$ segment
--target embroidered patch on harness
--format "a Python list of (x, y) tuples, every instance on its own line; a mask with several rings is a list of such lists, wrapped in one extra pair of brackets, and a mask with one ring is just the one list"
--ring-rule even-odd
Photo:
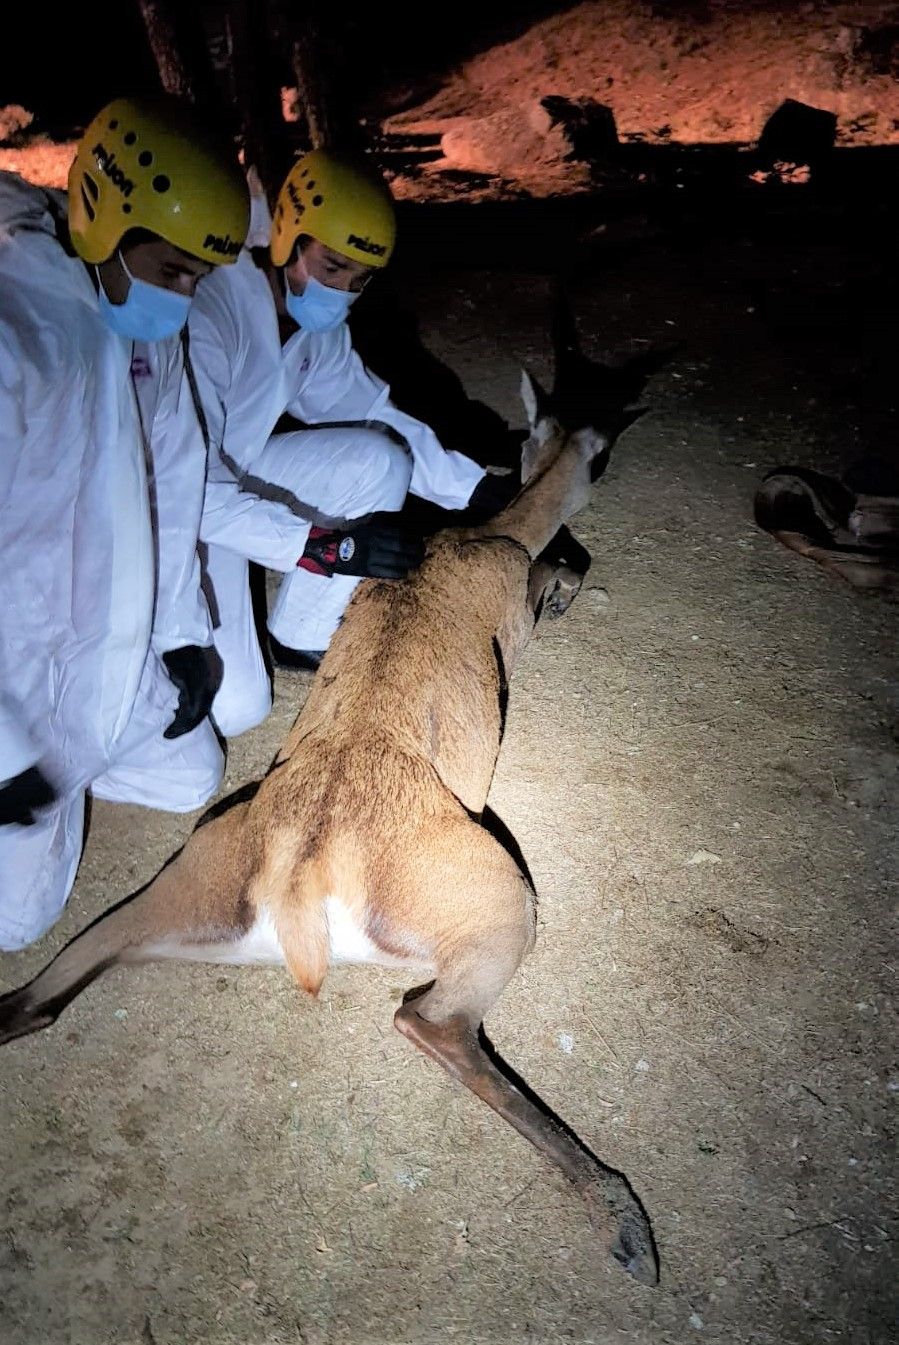
[(340, 543), (338, 550), (338, 554), (341, 561), (347, 562), (355, 555), (356, 546), (353, 538), (348, 536), (343, 538)]

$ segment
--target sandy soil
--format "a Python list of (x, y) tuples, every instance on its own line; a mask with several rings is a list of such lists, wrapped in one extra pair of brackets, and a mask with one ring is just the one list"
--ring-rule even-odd
[(753, 142), (780, 101), (787, 96), (837, 113), (841, 143), (870, 144), (895, 142), (899, 136), (899, 93), (889, 70), (889, 47), (883, 55), (888, 67), (880, 70), (863, 32), (896, 22), (896, 7), (880, 4), (780, 4), (763, 1), (740, 5), (724, 0), (676, 6), (617, 0), (595, 0), (569, 7), (534, 24), (524, 34), (467, 60), (427, 102), (392, 118), (396, 126), (427, 118), (482, 117), (553, 93), (575, 98), (591, 97), (611, 107), (620, 135), (687, 143)]
[[(343, 1342), (614, 1342), (886, 1343), (895, 1321), (891, 1133), (899, 1083), (891, 1002), (897, 801), (895, 606), (863, 600), (755, 529), (750, 504), (763, 471), (787, 460), (838, 469), (871, 431), (877, 387), (856, 382), (897, 339), (887, 279), (891, 237), (803, 221), (794, 229), (657, 229), (627, 246), (595, 232), (580, 256), (575, 301), (590, 352), (680, 339), (676, 358), (651, 384), (650, 414), (629, 431), (576, 531), (595, 556), (587, 587), (564, 619), (541, 628), (513, 683), (506, 740), (489, 802), (517, 836), (540, 893), (539, 943), (487, 1023), (496, 1047), (601, 1156), (628, 1174), (653, 1219), (663, 1270), (658, 1290), (640, 1289), (598, 1255), (578, 1199), (511, 1131), (407, 1046), (390, 1025), (408, 978), (358, 968), (332, 972), (319, 1003), (305, 1003), (282, 971), (163, 966), (111, 973), (78, 999), (54, 1028), (0, 1053), (0, 1336), (7, 1345), (338, 1345)], [(518, 256), (488, 249), (453, 270), (451, 249), (409, 254), (399, 275), (429, 348), (460, 374), (468, 391), (519, 425), (518, 364), (547, 375), (547, 271), (561, 248), (517, 219)], [(98, 804), (81, 871), (65, 918), (35, 949), (0, 959), (0, 986), (17, 986), (90, 919), (151, 876), (188, 833), (195, 819)], [(278, 675), (276, 711), (262, 728), (231, 746), (226, 792), (264, 771), (307, 691), (303, 675)]]
[(591, 173), (539, 102), (549, 96), (600, 103), (611, 111), (620, 141), (699, 146), (754, 145), (778, 105), (789, 98), (836, 115), (836, 145), (843, 148), (899, 143), (899, 30), (895, 6), (810, 3), (787, 6), (760, 0), (742, 6), (723, 0), (674, 5), (602, 0), (570, 6), (535, 23), (522, 34), (473, 56), (447, 75), (439, 90), (426, 100), (385, 119), (384, 129), (396, 138), (412, 135), (438, 137), (442, 155), (416, 174), (399, 171), (393, 190), (402, 198), (451, 196), (465, 189), (460, 173), (482, 174), (479, 192), (483, 197), (525, 191), (535, 196), (588, 189)]

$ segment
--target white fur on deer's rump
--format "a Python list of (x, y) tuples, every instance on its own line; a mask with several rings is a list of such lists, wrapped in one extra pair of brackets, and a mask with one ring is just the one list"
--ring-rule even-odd
[[(198, 944), (163, 940), (146, 948), (145, 953), (149, 958), (160, 957), (238, 965), (287, 965), (271, 913), (266, 906), (260, 906), (254, 924), (239, 939)], [(411, 950), (408, 957), (397, 956), (379, 949), (340, 898), (328, 897), (324, 902), (329, 934), (329, 961), (359, 964), (373, 964), (393, 967), (429, 965), (429, 959), (423, 951), (413, 950), (409, 938), (401, 940)]]

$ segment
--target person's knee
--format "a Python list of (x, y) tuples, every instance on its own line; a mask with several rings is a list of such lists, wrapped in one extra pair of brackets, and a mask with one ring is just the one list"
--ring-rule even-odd
[(171, 740), (160, 737), (147, 747), (142, 760), (114, 763), (104, 774), (93, 781), (91, 788), (94, 796), (112, 802), (125, 802), (175, 813), (190, 812), (204, 805), (218, 790), (224, 774), (224, 754), (211, 722), (207, 719), (187, 734)]
[(236, 737), (261, 723), (268, 715), (272, 706), (272, 692), (271, 683), (254, 630), (246, 631), (246, 621), (253, 622), (249, 612), (238, 622), (223, 625), (216, 633), (216, 644), (223, 661), (223, 679), (212, 705), (212, 720), (221, 735), (226, 738)]
[(19, 951), (38, 940), (56, 921), (62, 913), (74, 883), (83, 845), (84, 821), (84, 794), (80, 791), (40, 813), (34, 825), (27, 827), (11, 826), (0, 829), (0, 873), (3, 877), (0, 889), (0, 952)]
[(206, 720), (180, 741), (183, 749), (177, 769), (167, 775), (162, 793), (163, 801), (156, 805), (168, 811), (179, 813), (192, 811), (208, 802), (220, 787), (224, 774), (225, 757), (210, 720)]
[(414, 464), (411, 456), (402, 445), (394, 441), (388, 434), (376, 429), (362, 429), (354, 443), (352, 461), (345, 467), (359, 483), (360, 495), (365, 495), (364, 503), (358, 512), (399, 509), (405, 500), (411, 480)]
[(212, 716), (216, 726), (223, 737), (228, 739), (239, 736), (262, 723), (266, 719), (272, 708), (272, 696), (270, 684), (266, 676), (265, 681), (258, 680), (253, 684), (234, 689), (224, 684), (217, 696), (212, 709)]

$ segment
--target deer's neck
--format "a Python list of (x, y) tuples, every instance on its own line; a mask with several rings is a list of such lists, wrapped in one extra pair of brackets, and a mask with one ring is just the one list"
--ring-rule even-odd
[(533, 560), (541, 553), (561, 526), (587, 503), (590, 490), (590, 454), (585, 443), (575, 434), (568, 438), (555, 460), (538, 476), (528, 483), (512, 503), (484, 527), (483, 535), (505, 535), (522, 545)]

